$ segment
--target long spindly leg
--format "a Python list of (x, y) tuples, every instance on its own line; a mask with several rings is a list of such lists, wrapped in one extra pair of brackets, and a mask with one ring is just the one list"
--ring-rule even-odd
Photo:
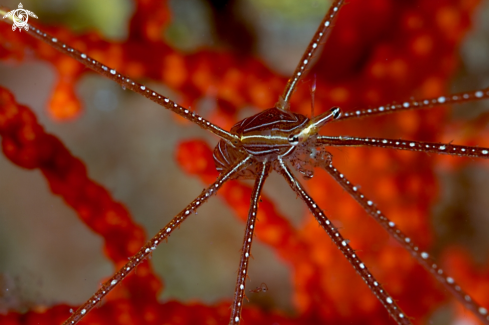
[(270, 163), (266, 161), (262, 163), (262, 167), (254, 185), (252, 192), (247, 222), (241, 252), (240, 263), (238, 271), (237, 278), (231, 315), (229, 324), (234, 325), (239, 324), (241, 320), (241, 314), (243, 302), (245, 294), (246, 281), (250, 255), (253, 238), (257, 210), (260, 197), (264, 182), (268, 175), (270, 170)]
[[(163, 107), (170, 110), (188, 120), (194, 123), (200, 127), (211, 132), (221, 138), (231, 143), (237, 143), (236, 136), (212, 123), (186, 108), (179, 105), (168, 98), (145, 86), (119, 73), (114, 69), (107, 66), (97, 61), (85, 54), (63, 43), (56, 38), (29, 24), (29, 28), (27, 33), (44, 42), (63, 53), (73, 58), (85, 66), (102, 75), (114, 81), (120, 85), (125, 89), (129, 89), (149, 99)], [(6, 12), (0, 8), (0, 15), (3, 16)]]
[(330, 163), (326, 163), (321, 165), (362, 207), (373, 218), (414, 257), (428, 270), (434, 275), (437, 280), (441, 283), (467, 308), (471, 310), (482, 320), (484, 324), (489, 324), (489, 317), (487, 309), (478, 304), (466, 293), (465, 293), (452, 277), (448, 276), (425, 251), (420, 250), (418, 246), (407, 236), (396, 227), (394, 222), (385, 217), (372, 201), (368, 199), (359, 191), (357, 186), (355, 186), (341, 173)]
[(419, 109), (430, 108), (450, 104), (461, 103), (480, 100), (489, 99), (489, 88), (485, 88), (483, 89), (459, 93), (447, 96), (440, 96), (435, 98), (431, 98), (418, 100), (410, 100), (399, 103), (393, 103), (377, 107), (366, 109), (359, 109), (352, 112), (346, 112), (339, 118), (336, 121), (348, 119), (382, 115), (401, 111)]
[(441, 143), (398, 139), (375, 138), (367, 137), (369, 138), (342, 136), (333, 137), (327, 136), (318, 136), (317, 141), (317, 145), (342, 146), (363, 146), (387, 148), (414, 151), (420, 151), (430, 153), (453, 155), (465, 157), (485, 158), (489, 158), (489, 148)]
[(324, 229), (331, 238), (333, 242), (344, 255), (348, 261), (362, 278), (370, 289), (383, 305), (394, 320), (399, 324), (411, 324), (410, 320), (393, 299), (385, 290), (369, 271), (362, 261), (358, 257), (348, 243), (342, 236), (333, 226), (322, 210), (318, 207), (314, 200), (307, 194), (303, 187), (293, 175), (288, 167), (280, 160), (280, 166), (277, 171), (282, 174), (293, 190), (301, 197), (315, 217), (318, 222)]
[(314, 57), (321, 47), (322, 43), (324, 43), (328, 34), (332, 28), (333, 23), (340, 9), (344, 4), (345, 0), (336, 0), (331, 6), (329, 10), (324, 17), (305, 51), (302, 56), (292, 76), (287, 83), (283, 93), (279, 99), (278, 108), (285, 110), (289, 110), (289, 102), (290, 98), (293, 93), (298, 82), (306, 72)]
[(247, 167), (251, 157), (249, 156), (231, 166), (220, 174), (216, 181), (206, 189), (184, 209), (178, 214), (139, 250), (121, 269), (105, 282), (95, 294), (83, 304), (62, 324), (65, 325), (72, 325), (76, 324), (98, 303), (120, 282), (136, 267), (164, 240), (168, 238), (173, 231), (204, 203), (208, 200), (209, 197), (215, 194), (224, 183), (242, 170)]

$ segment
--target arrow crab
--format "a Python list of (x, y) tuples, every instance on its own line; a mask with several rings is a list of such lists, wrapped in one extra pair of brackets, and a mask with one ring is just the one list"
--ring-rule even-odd
[[(63, 41), (64, 30), (54, 30), (52, 36), (33, 28), (34, 35), (118, 83), (126, 90), (134, 90), (221, 137), (221, 144), (216, 150), (224, 153), (216, 159), (223, 178), (235, 163), (243, 164), (251, 172), (243, 176), (265, 179), (267, 169), (275, 167), (307, 205), (338, 246), (331, 245), (325, 233), (310, 216), (294, 226), (277, 210), (266, 196), (259, 197), (260, 185), (256, 185), (249, 215), (257, 214), (260, 222), (247, 224), (239, 274), (246, 274), (248, 260), (246, 242), (252, 238), (255, 225), (257, 238), (270, 247), (291, 270), (293, 303), (297, 314), (289, 317), (245, 310), (241, 318), (241, 307), (246, 276), (238, 277), (230, 323), (258, 321), (268, 318), (301, 323), (379, 320), (392, 323), (382, 304), (397, 323), (405, 323), (435, 311), (444, 302), (443, 286), (452, 291), (481, 318), (485, 319), (487, 302), (477, 299), (483, 306), (472, 305), (455, 281), (472, 273), (470, 261), (456, 249), (446, 250), (453, 253), (450, 258), (435, 250), (433, 235), (428, 217), (438, 189), (434, 171), (438, 164), (454, 169), (470, 162), (470, 158), (452, 158), (436, 155), (449, 153), (483, 159), (487, 153), (487, 125), (470, 120), (468, 129), (463, 126), (445, 127), (446, 109), (437, 108), (450, 102), (475, 101), (487, 97), (487, 89), (466, 90), (447, 96), (445, 80), (454, 70), (455, 50), (468, 23), (468, 16), (473, 8), (464, 7), (455, 1), (438, 4), (409, 5), (380, 1), (365, 4), (336, 1), (328, 12), (305, 55), (322, 46), (325, 40), (319, 34), (332, 30), (323, 52), (314, 64), (314, 55), (302, 58), (286, 89), (282, 92), (286, 79), (267, 69), (261, 62), (232, 53), (204, 50), (191, 54), (182, 54), (155, 41), (154, 28), (163, 26), (165, 8), (138, 3), (127, 42), (112, 44), (99, 40), (92, 34), (77, 38), (71, 34)], [(189, 173), (196, 173), (210, 185), (217, 175), (209, 148), (201, 141), (188, 141), (178, 145), (177, 162)], [(238, 216), (247, 218), (251, 187), (230, 181), (220, 192)], [(84, 69), (60, 59), (43, 45), (34, 45), (35, 52), (54, 63), (63, 77), (52, 100), (59, 100), (67, 77), (77, 80)], [(264, 110), (276, 104), (269, 117), (257, 124), (258, 117), (247, 119), (252, 124), (243, 130), (229, 133), (232, 119), (239, 121), (237, 107), (253, 105)], [(144, 246), (141, 252), (146, 257), (181, 221), (180, 217), (192, 216), (202, 201), (212, 194), (212, 186), (162, 230), (161, 236)], [(120, 300), (136, 309), (134, 289), (129, 281), (128, 288), (117, 291), (92, 317), (108, 317), (104, 312)], [(120, 282), (123, 275), (119, 273), (103, 285), (100, 292), (75, 312), (69, 322), (87, 314), (107, 290)], [(135, 81), (144, 78), (163, 81), (182, 101), (168, 99), (150, 86)], [(223, 319), (219, 307), (203, 307), (197, 318)], [(339, 262), (338, 248), (346, 255), (368, 286), (362, 284), (345, 261)], [(438, 278), (441, 286), (404, 251), (405, 247)], [(161, 312), (145, 310), (142, 314), (152, 321), (165, 319)], [(398, 243), (367, 218), (365, 211), (379, 221)], [(137, 254), (121, 272), (131, 271), (143, 256)], [(122, 266), (122, 253), (107, 252), (118, 266)], [(287, 146), (284, 150), (272, 155), (265, 146)], [(159, 61), (148, 67), (156, 49), (162, 50)], [(288, 117), (300, 123), (289, 129), (282, 123)], [(327, 137), (315, 133), (322, 122), (328, 122), (321, 132), (334, 134)], [(295, 166), (299, 172), (296, 176), (308, 189), (296, 182), (289, 166)], [(148, 268), (139, 267), (135, 277), (143, 278)], [(171, 182), (165, 181), (163, 187), (178, 186), (179, 178)], [(121, 145), (118, 140), (110, 137), (106, 146)], [(189, 106), (202, 110), (203, 117), (193, 114)], [(440, 266), (448, 266), (453, 276), (447, 276)], [(370, 120), (358, 118), (364, 115), (380, 115)], [(276, 129), (262, 128), (273, 123), (281, 125)], [(266, 138), (265, 142), (255, 143), (252, 137)], [(326, 172), (342, 185), (343, 189), (332, 182)], [(300, 180), (301, 175), (313, 179), (306, 183)], [(232, 155), (226, 146), (239, 148)], [(312, 110), (310, 90), (315, 88)], [(189, 244), (191, 237), (185, 236), (181, 242)], [(163, 167), (162, 178), (171, 174)], [(353, 195), (360, 205), (356, 204), (346, 193)], [(154, 20), (148, 19), (147, 12), (153, 12)], [(223, 129), (211, 127), (210, 122), (220, 125)], [(332, 107), (341, 107), (342, 116)], [(406, 111), (382, 116), (385, 112)], [(351, 119), (349, 127), (342, 119)], [(3, 45), (17, 40), (6, 39)], [(308, 78), (305, 72), (313, 65)], [(163, 142), (170, 136), (162, 134)], [(338, 20), (328, 19), (337, 14)], [(483, 284), (484, 273), (478, 281)], [(337, 234), (339, 228), (345, 238)], [(377, 272), (380, 280), (373, 279)]]

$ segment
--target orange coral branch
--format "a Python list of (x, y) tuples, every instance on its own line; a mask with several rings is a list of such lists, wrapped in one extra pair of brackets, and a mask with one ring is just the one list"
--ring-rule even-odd
[[(52, 135), (45, 132), (35, 116), (27, 107), (16, 103), (12, 94), (0, 86), (0, 134), (2, 138), (2, 149), (6, 157), (20, 167), (31, 169), (40, 169), (47, 181), (53, 193), (62, 197), (65, 202), (76, 211), (79, 217), (90, 229), (104, 238), (104, 251), (108, 258), (117, 266), (122, 264), (144, 244), (146, 235), (142, 227), (134, 223), (125, 206), (113, 199), (107, 190), (89, 178), (84, 163), (72, 155), (59, 139)], [(161, 283), (154, 276), (148, 264), (141, 271), (138, 281), (134, 283), (134, 275), (131, 288), (139, 290), (144, 287), (148, 295), (155, 297), (161, 288)]]

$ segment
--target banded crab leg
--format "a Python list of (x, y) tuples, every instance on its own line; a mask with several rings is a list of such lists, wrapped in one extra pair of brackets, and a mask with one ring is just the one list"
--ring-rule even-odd
[(401, 111), (410, 110), (430, 108), (452, 104), (456, 104), (473, 101), (489, 99), (489, 88), (486, 88), (478, 90), (458, 93), (448, 96), (440, 96), (435, 98), (431, 98), (418, 100), (410, 100), (399, 103), (393, 103), (373, 108), (356, 110), (353, 112), (344, 112), (342, 116), (335, 121), (339, 121), (347, 119), (368, 117), (382, 115)]
[(243, 301), (245, 294), (246, 281), (248, 270), (251, 247), (253, 241), (253, 237), (258, 204), (264, 183), (269, 174), (271, 164), (265, 160), (262, 164), (261, 171), (256, 180), (252, 192), (250, 206), (243, 242), (241, 250), (241, 255), (237, 278), (231, 315), (229, 324), (234, 325), (239, 324), (242, 318), (241, 315)]
[[(164, 96), (144, 85), (136, 82), (126, 76), (119, 73), (114, 69), (107, 66), (95, 60), (84, 53), (63, 43), (56, 38), (29, 24), (29, 29), (27, 33), (36, 38), (44, 42), (63, 53), (71, 57), (85, 66), (98, 73), (114, 81), (126, 89), (129, 89), (151, 100), (161, 106), (175, 113), (192, 122), (202, 128), (212, 133), (234, 145), (238, 142), (237, 136), (221, 128), (188, 109), (179, 105), (168, 98)], [(4, 11), (0, 8), (0, 15), (5, 15)]]
[(316, 142), (318, 145), (337, 146), (364, 146), (375, 147), (424, 152), (429, 153), (452, 155), (464, 157), (489, 158), (489, 148), (449, 144), (433, 142), (427, 142), (410, 140), (364, 137), (334, 136), (318, 136)]
[(242, 170), (247, 167), (251, 157), (249, 156), (231, 166), (220, 174), (214, 183), (208, 187), (195, 199), (179, 213), (164, 227), (152, 238), (118, 271), (103, 284), (100, 289), (74, 312), (62, 325), (72, 325), (76, 324), (96, 306), (102, 299), (105, 296), (133, 270), (164, 240), (166, 240), (174, 230), (180, 226), (185, 220), (213, 195), (217, 192), (222, 185)]
[(374, 277), (362, 261), (358, 257), (348, 243), (337, 230), (333, 226), (322, 210), (318, 206), (313, 199), (309, 196), (300, 183), (293, 175), (290, 170), (285, 164), (279, 157), (279, 166), (277, 170), (286, 180), (291, 188), (300, 196), (319, 223), (331, 238), (333, 242), (346, 258), (356, 271), (362, 278), (370, 289), (382, 304), (397, 324), (412, 324), (406, 315), (400, 308), (391, 296), (385, 290), (379, 282)]
[(332, 28), (333, 23), (341, 7), (345, 4), (345, 0), (336, 0), (332, 5), (324, 17), (301, 58), (292, 76), (288, 81), (282, 95), (280, 97), (277, 107), (283, 110), (289, 110), (289, 101), (296, 87), (298, 82), (306, 72), (308, 67), (310, 66), (314, 57), (318, 52)]
[(448, 276), (425, 251), (420, 251), (419, 247), (413, 243), (412, 239), (407, 236), (395, 226), (395, 223), (386, 218), (371, 200), (367, 199), (352, 183), (329, 162), (319, 165), (323, 168), (335, 179), (337, 183), (357, 201), (368, 214), (372, 217), (415, 258), (422, 265), (435, 276), (438, 281), (444, 285), (446, 289), (452, 293), (467, 309), (472, 310), (477, 317), (485, 324), (489, 324), (489, 317), (487, 309), (481, 306), (471, 298), (471, 296), (464, 292), (452, 277)]

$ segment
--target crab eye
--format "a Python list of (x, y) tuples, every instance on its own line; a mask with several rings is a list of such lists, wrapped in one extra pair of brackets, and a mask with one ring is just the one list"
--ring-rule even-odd
[(333, 115), (334, 120), (335, 119), (338, 119), (341, 115), (341, 111), (339, 107), (332, 107), (334, 108), (330, 108), (332, 109), (330, 110)]
[(295, 146), (296, 145), (299, 143), (299, 136), (296, 134), (292, 134), (288, 136), (288, 140), (290, 144)]

